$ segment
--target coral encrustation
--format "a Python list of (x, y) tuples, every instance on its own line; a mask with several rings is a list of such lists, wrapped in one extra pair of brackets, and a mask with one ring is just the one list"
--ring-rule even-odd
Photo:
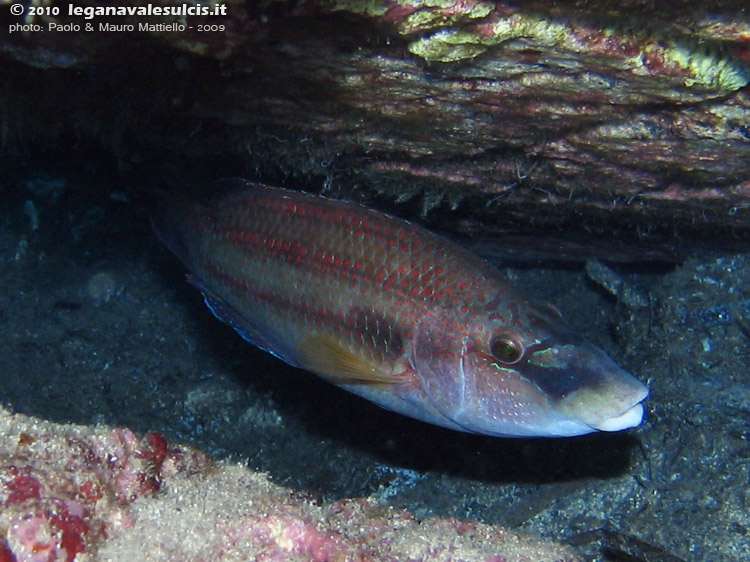
[(0, 562), (146, 561), (150, 560), (295, 561), (443, 561), (454, 560), (491, 562), (536, 561), (574, 562), (581, 560), (573, 550), (490, 525), (452, 519), (418, 520), (408, 512), (380, 505), (373, 499), (351, 499), (323, 505), (307, 494), (273, 485), (266, 477), (239, 465), (215, 462), (199, 451), (169, 444), (163, 436), (152, 432), (141, 438), (128, 429), (60, 425), (0, 410)]

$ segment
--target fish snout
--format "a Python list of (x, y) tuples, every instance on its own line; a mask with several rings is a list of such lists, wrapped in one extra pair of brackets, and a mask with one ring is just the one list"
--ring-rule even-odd
[(597, 430), (610, 432), (623, 430), (637, 426), (642, 422), (645, 410), (643, 403), (649, 392), (647, 387), (629, 374), (618, 367), (616, 371), (601, 374), (596, 385), (582, 387), (561, 398), (555, 405), (555, 409), (566, 416)]

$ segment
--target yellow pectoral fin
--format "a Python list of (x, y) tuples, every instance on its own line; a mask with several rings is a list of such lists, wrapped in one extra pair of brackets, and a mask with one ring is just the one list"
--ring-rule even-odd
[(299, 362), (301, 367), (314, 372), (336, 383), (353, 382), (380, 384), (391, 384), (403, 380), (398, 375), (388, 374), (382, 372), (344, 347), (334, 337), (323, 335), (310, 335), (303, 339), (299, 347)]

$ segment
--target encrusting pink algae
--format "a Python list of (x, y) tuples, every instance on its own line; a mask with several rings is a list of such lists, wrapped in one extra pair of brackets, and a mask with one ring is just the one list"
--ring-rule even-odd
[(421, 521), (406, 511), (383, 506), (371, 498), (348, 499), (323, 506), (308, 494), (274, 485), (265, 476), (240, 465), (213, 461), (200, 451), (170, 443), (156, 432), (140, 437), (128, 429), (60, 425), (0, 409), (0, 562), (187, 561), (237, 561), (394, 562), (398, 561), (531, 562), (576, 562), (582, 560), (572, 549), (480, 522), (433, 518)]

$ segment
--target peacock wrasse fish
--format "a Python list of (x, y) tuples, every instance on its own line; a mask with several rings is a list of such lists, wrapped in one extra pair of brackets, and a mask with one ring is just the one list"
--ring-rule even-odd
[(599, 349), (574, 332), (554, 306), (528, 297), (485, 261), (452, 242), (407, 221), (354, 203), (233, 179), (231, 189), (208, 203), (162, 194), (152, 223), (160, 238), (189, 270), (188, 280), (200, 290), (211, 312), (250, 342), (291, 365), (316, 373), (325, 379), (380, 406), (423, 421), (456, 430), (503, 437), (572, 436), (599, 431), (618, 431), (641, 424), (648, 389)]

